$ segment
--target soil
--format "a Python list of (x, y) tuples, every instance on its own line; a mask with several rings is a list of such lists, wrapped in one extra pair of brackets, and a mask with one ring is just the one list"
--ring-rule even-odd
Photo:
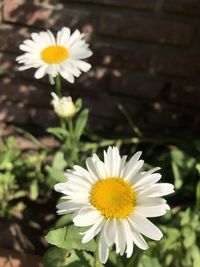
[(17, 252), (3, 249), (0, 248), (0, 266), (3, 267), (43, 267), (42, 261), (42, 257), (36, 256), (31, 255)]
[(41, 258), (44, 254), (48, 247), (48, 245), (44, 237), (48, 230), (53, 224), (56, 220), (57, 216), (55, 210), (55, 197), (50, 194), (42, 198), (38, 198), (35, 202), (28, 199), (22, 199), (22, 202), (25, 203), (26, 207), (22, 212), (15, 212), (11, 218), (0, 218), (0, 267), (41, 267)]

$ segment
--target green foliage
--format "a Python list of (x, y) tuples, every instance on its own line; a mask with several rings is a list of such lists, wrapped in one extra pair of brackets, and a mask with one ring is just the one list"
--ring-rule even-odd
[(52, 162), (52, 165), (50, 166), (46, 166), (46, 170), (48, 174), (46, 181), (47, 186), (50, 188), (52, 188), (55, 183), (64, 181), (66, 180), (66, 176), (64, 174), (64, 169), (66, 168), (67, 164), (66, 160), (64, 158), (64, 153), (61, 151), (57, 151), (59, 152), (56, 152)]
[(86, 109), (81, 112), (80, 113), (75, 123), (74, 135), (77, 141), (79, 141), (80, 138), (83, 133), (84, 130), (87, 122), (88, 118), (89, 111)]
[(85, 244), (84, 245), (81, 241), (82, 237), (80, 234), (80, 230), (82, 232), (84, 232), (85, 229), (84, 228), (80, 228), (73, 226), (69, 226), (67, 227), (63, 227), (55, 230), (51, 230), (45, 237), (48, 243), (49, 243), (63, 249), (73, 249), (91, 251), (95, 251), (96, 247), (96, 242), (93, 240)]
[(46, 153), (36, 154), (32, 153), (28, 154), (23, 154), (21, 150), (17, 148), (16, 138), (12, 137), (8, 137), (8, 138), (0, 140), (2, 144), (0, 148), (0, 216), (4, 217), (11, 216), (13, 208), (17, 208), (19, 203), (21, 203), (21, 198), (25, 196), (33, 200), (37, 199), (39, 192), (39, 184), (44, 183), (44, 175), (42, 172), (42, 163), (45, 157)]
[[(3, 145), (0, 150), (0, 216), (9, 216), (24, 195), (34, 201), (41, 195), (45, 195), (47, 190), (51, 191), (54, 185), (67, 179), (64, 173), (66, 168), (70, 168), (75, 164), (83, 165), (86, 159), (93, 152), (101, 154), (103, 148), (112, 145), (116, 145), (127, 154), (133, 154), (137, 150), (142, 150), (145, 161), (144, 169), (148, 170), (154, 166), (162, 166), (163, 182), (170, 182), (175, 184), (176, 192), (168, 200), (173, 210), (157, 221), (164, 235), (163, 239), (158, 242), (148, 241), (150, 248), (144, 252), (134, 247), (133, 256), (129, 259), (120, 256), (115, 253), (115, 248), (111, 249), (106, 267), (152, 267), (200, 267), (200, 251), (199, 247), (200, 241), (200, 182), (199, 178), (200, 170), (199, 140), (193, 140), (189, 142), (171, 139), (144, 137), (123, 106), (118, 107), (127, 120), (135, 136), (109, 139), (98, 136), (86, 127), (89, 113), (87, 109), (82, 110), (82, 100), (77, 100), (75, 104), (78, 111), (74, 118), (66, 120), (61, 120), (60, 127), (50, 128), (46, 130), (57, 139), (60, 145), (52, 150), (41, 146), (37, 152), (29, 151), (25, 153), (18, 149), (14, 138), (3, 139)], [(45, 267), (86, 266), (94, 266), (94, 252), (97, 246), (97, 241), (93, 240), (86, 244), (82, 244), (80, 232), (84, 232), (85, 228), (78, 228), (73, 226), (71, 213), (58, 218), (46, 236), (46, 240), (53, 246), (45, 254), (44, 261)]]
[(183, 184), (185, 176), (186, 178), (190, 172), (190, 171), (195, 169), (196, 162), (195, 158), (188, 155), (179, 149), (175, 148), (176, 149), (171, 150), (171, 156), (172, 164), (172, 168), (175, 180), (175, 188), (180, 189)]
[(54, 248), (49, 249), (45, 255), (44, 260), (44, 266), (47, 267), (78, 267), (76, 266), (83, 267), (92, 267), (93, 265), (93, 258), (90, 254), (85, 251), (67, 250), (54, 247)]

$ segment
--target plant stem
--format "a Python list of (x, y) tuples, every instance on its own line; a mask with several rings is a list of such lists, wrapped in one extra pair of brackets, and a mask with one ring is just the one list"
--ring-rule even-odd
[(59, 74), (55, 77), (55, 84), (56, 92), (59, 98), (63, 97), (62, 96), (61, 82), (61, 78)]
[(70, 145), (71, 155), (70, 154), (73, 164), (76, 163), (77, 163), (78, 158), (77, 149), (77, 144), (74, 134), (74, 129), (73, 122), (71, 118), (70, 117), (67, 121), (68, 124), (69, 138)]
[(69, 120), (68, 118), (68, 124), (70, 136), (72, 137), (72, 140), (74, 135), (73, 125), (71, 117)]
[[(59, 98), (63, 97), (62, 96), (61, 80), (61, 78), (59, 74), (55, 77), (55, 86), (56, 92)], [(65, 120), (66, 119), (60, 118), (60, 126), (62, 129), (66, 129), (66, 125)]]

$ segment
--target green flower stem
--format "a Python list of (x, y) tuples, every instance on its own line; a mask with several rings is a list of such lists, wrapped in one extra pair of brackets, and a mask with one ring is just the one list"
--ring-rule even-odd
[(73, 139), (74, 135), (73, 123), (71, 118), (70, 118), (67, 120), (68, 124), (69, 132), (72, 139)]
[(59, 98), (60, 97), (61, 99), (62, 95), (61, 82), (61, 78), (59, 74), (58, 74), (55, 79), (55, 84), (56, 92)]
[[(61, 78), (59, 74), (55, 77), (55, 86), (56, 92), (59, 98), (63, 97), (62, 96), (62, 91), (61, 82)], [(66, 124), (65, 119), (60, 117), (60, 126), (62, 129), (66, 129)]]
[(71, 152), (71, 158), (73, 162), (74, 163), (72, 164), (77, 163), (78, 159), (77, 149), (75, 148), (77, 148), (77, 144), (76, 139), (74, 135), (74, 127), (73, 123), (72, 118), (70, 118), (67, 120), (69, 135), (69, 139), (71, 150), (70, 148)]

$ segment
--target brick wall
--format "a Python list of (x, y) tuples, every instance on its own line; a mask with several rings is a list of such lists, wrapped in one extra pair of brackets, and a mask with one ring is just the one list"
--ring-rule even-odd
[(33, 132), (41, 133), (45, 126), (55, 125), (55, 120), (49, 102), (51, 89), (46, 79), (39, 81), (34, 80), (32, 70), (24, 72), (18, 72), (15, 57), (20, 53), (18, 46), (25, 38), (29, 37), (31, 32), (49, 28), (56, 30), (65, 25), (73, 29), (77, 28), (85, 32), (94, 52), (90, 60), (93, 66), (90, 72), (81, 76), (73, 86), (65, 82), (63, 86), (66, 94), (70, 94), (75, 98), (82, 96), (84, 105), (91, 108), (91, 124), (95, 128), (125, 129), (126, 124), (116, 107), (118, 103), (122, 103), (127, 108), (136, 124), (147, 134), (185, 135), (189, 133), (196, 136), (200, 119), (199, 113), (200, 86), (200, 0), (194, 0), (70, 0), (26, 0), (4, 0), (2, 4), (2, 12), (0, 30), (0, 65), (3, 73), (0, 77), (0, 132), (7, 132), (8, 125), (13, 123), (21, 127), (27, 128)]

